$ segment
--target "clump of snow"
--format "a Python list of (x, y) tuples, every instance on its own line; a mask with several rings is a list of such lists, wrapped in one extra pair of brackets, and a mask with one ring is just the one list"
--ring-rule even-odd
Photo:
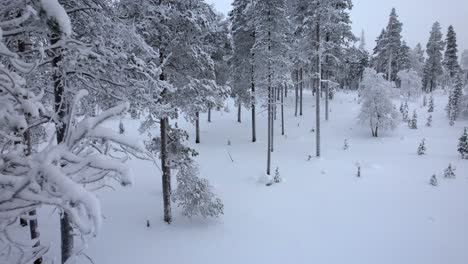
[(57, 1), (59, 0), (41, 0), (41, 2), (42, 6), (48, 17), (56, 20), (56, 21), (59, 25), (61, 30), (64, 35), (69, 36), (72, 34), (72, 28), (70, 19), (62, 5)]

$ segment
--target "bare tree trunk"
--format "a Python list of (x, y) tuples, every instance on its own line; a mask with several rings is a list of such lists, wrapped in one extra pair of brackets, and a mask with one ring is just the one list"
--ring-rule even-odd
[(211, 123), (212, 122), (211, 117), (211, 113), (212, 109), (210, 106), (208, 109), (208, 122)]
[(298, 115), (298, 106), (299, 96), (298, 92), (299, 88), (299, 70), (296, 70), (296, 75), (295, 92), (295, 117), (299, 116)]
[(289, 88), (287, 84), (284, 89), (284, 97), (287, 98), (288, 96), (288, 89), (289, 91), (288, 87)]
[[(285, 135), (285, 131), (284, 116), (284, 94), (285, 93), (281, 92), (281, 121), (282, 131), (282, 135)], [(287, 90), (286, 87), (286, 83), (285, 86), (285, 90)]]
[(200, 116), (199, 112), (196, 112), (196, 144), (199, 144), (200, 142)]
[(329, 119), (329, 81), (328, 83), (329, 72), (327, 71), (325, 71), (325, 80), (327, 80), (327, 82), (325, 84), (325, 121), (328, 121)]
[(274, 152), (274, 131), (276, 116), (276, 91), (273, 87), (272, 89), (271, 103), (272, 111), (272, 115), (271, 120), (272, 118), (271, 125), (271, 147), (271, 152)]
[(304, 87), (303, 83), (304, 79), (303, 78), (303, 69), (301, 66), (300, 73), (300, 85), (299, 83), (300, 91), (300, 116), (304, 115), (303, 114), (303, 85)]
[(276, 96), (276, 92), (277, 88), (273, 88), (273, 110), (274, 120), (278, 119), (277, 118), (276, 100), (277, 102)]
[(318, 75), (317, 81), (316, 102), (316, 156), (319, 157), (321, 156), (320, 139), (320, 102), (322, 75), (321, 71), (322, 71), (321, 67), (320, 40), (321, 42), (320, 35), (320, 21), (318, 21), (316, 25), (316, 40), (317, 62), (317, 77)]
[(168, 148), (168, 140), (167, 136), (168, 126), (168, 118), (160, 118), (160, 126), (161, 148), (161, 157), (162, 179), (163, 198), (164, 214), (164, 221), (169, 224), (172, 222), (171, 205), (171, 173), (169, 165)]

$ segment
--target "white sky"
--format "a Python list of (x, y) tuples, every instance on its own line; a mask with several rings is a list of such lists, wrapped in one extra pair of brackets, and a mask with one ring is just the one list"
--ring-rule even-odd
[[(382, 28), (386, 26), (392, 6), (396, 8), (400, 19), (403, 23), (403, 37), (407, 42), (409, 46), (413, 47), (420, 41), (424, 46), (429, 37), (429, 33), (433, 23), (438, 20), (441, 24), (445, 35), (448, 25), (453, 25), (457, 34), (459, 47), (459, 52), (468, 48), (468, 0), (353, 0), (354, 7), (351, 13), (351, 17), (353, 22), (353, 30), (359, 38), (362, 29), (364, 29), (366, 34), (368, 49), (372, 49), (375, 44), (375, 40)], [(214, 3), (216, 8), (220, 11), (226, 14), (231, 8), (231, 0), (206, 0), (210, 3)]]

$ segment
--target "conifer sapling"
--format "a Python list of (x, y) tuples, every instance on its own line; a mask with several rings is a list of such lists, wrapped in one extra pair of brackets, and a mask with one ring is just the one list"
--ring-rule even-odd
[(348, 150), (349, 148), (348, 140), (346, 138), (344, 142), (343, 150)]
[(432, 115), (429, 115), (427, 119), (426, 126), (427, 127), (432, 127)]
[(444, 172), (444, 177), (447, 179), (454, 179), (455, 177), (455, 172), (454, 174), (455, 169), (454, 168), (453, 169), (451, 164), (450, 163), (448, 167)]
[(434, 99), (432, 95), (431, 95), (429, 100), (429, 104), (428, 111), (429, 113), (433, 113), (434, 111), (434, 107), (435, 107), (434, 103)]
[(409, 123), (409, 127), (412, 129), (418, 129), (417, 120), (417, 115), (416, 110), (414, 110), (412, 119), (411, 119)]
[(427, 148), (426, 147), (425, 143), (425, 139), (423, 139), (418, 148), (418, 155), (425, 155), (426, 153)]
[(438, 181), (436, 175), (433, 175), (430, 180), (430, 184), (433, 186), (438, 186)]
[(466, 127), (464, 130), (464, 131), (463, 135), (460, 137), (458, 147), (458, 151), (463, 159), (468, 159), (468, 132)]

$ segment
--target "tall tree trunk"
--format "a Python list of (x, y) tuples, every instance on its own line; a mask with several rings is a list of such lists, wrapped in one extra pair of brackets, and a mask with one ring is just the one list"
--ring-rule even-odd
[(200, 142), (200, 116), (199, 112), (196, 112), (196, 144), (199, 144)]
[(169, 224), (172, 222), (171, 205), (171, 173), (169, 165), (168, 148), (168, 142), (167, 133), (169, 124), (168, 123), (168, 118), (160, 118), (160, 126), (161, 148), (161, 166), (163, 174), (162, 175), (163, 202), (164, 210), (164, 221)]
[(303, 80), (304, 82), (303, 75), (303, 69), (301, 66), (300, 73), (300, 85), (299, 83), (300, 91), (300, 116), (304, 115), (303, 114), (303, 87), (304, 89)]
[(277, 88), (273, 88), (273, 108), (274, 120), (278, 119), (277, 118), (277, 114), (276, 103), (277, 99), (276, 98), (276, 94)]
[(327, 82), (325, 84), (325, 121), (328, 121), (329, 119), (329, 81), (329, 74), (328, 70), (326, 71), (325, 72), (325, 79)]
[(211, 123), (212, 122), (211, 117), (211, 113), (212, 109), (210, 106), (208, 109), (208, 122)]
[(392, 72), (393, 56), (393, 52), (390, 52), (390, 55), (388, 65), (388, 73), (387, 80), (390, 81), (392, 80)]
[(239, 100), (238, 106), (237, 121), (238, 123), (242, 123), (242, 116), (241, 118), (242, 112), (242, 105), (240, 101)]
[(271, 85), (268, 89), (268, 101), (267, 105), (268, 111), (268, 126), (267, 130), (268, 134), (267, 139), (268, 140), (267, 147), (267, 169), (266, 171), (267, 175), (271, 175), (271, 154), (272, 146), (271, 148), (272, 139), (271, 141), (272, 133), (271, 135), (272, 127), (272, 104), (271, 100), (272, 94), (272, 90)]
[(255, 99), (256, 101), (255, 94), (255, 89), (254, 74), (254, 70), (253, 65), (251, 71), (252, 75), (251, 80), (252, 104), (251, 108), (252, 122), (252, 142), (256, 142), (256, 112)]
[(320, 105), (321, 86), (322, 78), (321, 59), (320, 48), (321, 45), (320, 40), (321, 42), (320, 36), (321, 32), (320, 31), (320, 21), (318, 21), (316, 25), (316, 40), (317, 62), (317, 81), (316, 102), (316, 156), (319, 157), (321, 156), (320, 139)]
[(271, 128), (270, 126), (271, 132), (271, 152), (274, 152), (274, 131), (276, 116), (276, 101), (275, 103), (276, 97), (276, 92), (275, 88), (272, 88), (271, 103), (272, 112), (271, 121)]
[[(285, 131), (284, 116), (284, 94), (285, 93), (281, 92), (281, 121), (282, 131), (282, 135), (285, 135)], [(284, 89), (287, 90), (286, 85), (285, 83)]]
[(295, 117), (299, 116), (298, 115), (299, 93), (298, 95), (299, 85), (299, 70), (296, 70), (296, 75), (295, 92)]
[(284, 97), (287, 98), (288, 94), (288, 89), (289, 91), (288, 87), (289, 88), (287, 84), (284, 88)]

